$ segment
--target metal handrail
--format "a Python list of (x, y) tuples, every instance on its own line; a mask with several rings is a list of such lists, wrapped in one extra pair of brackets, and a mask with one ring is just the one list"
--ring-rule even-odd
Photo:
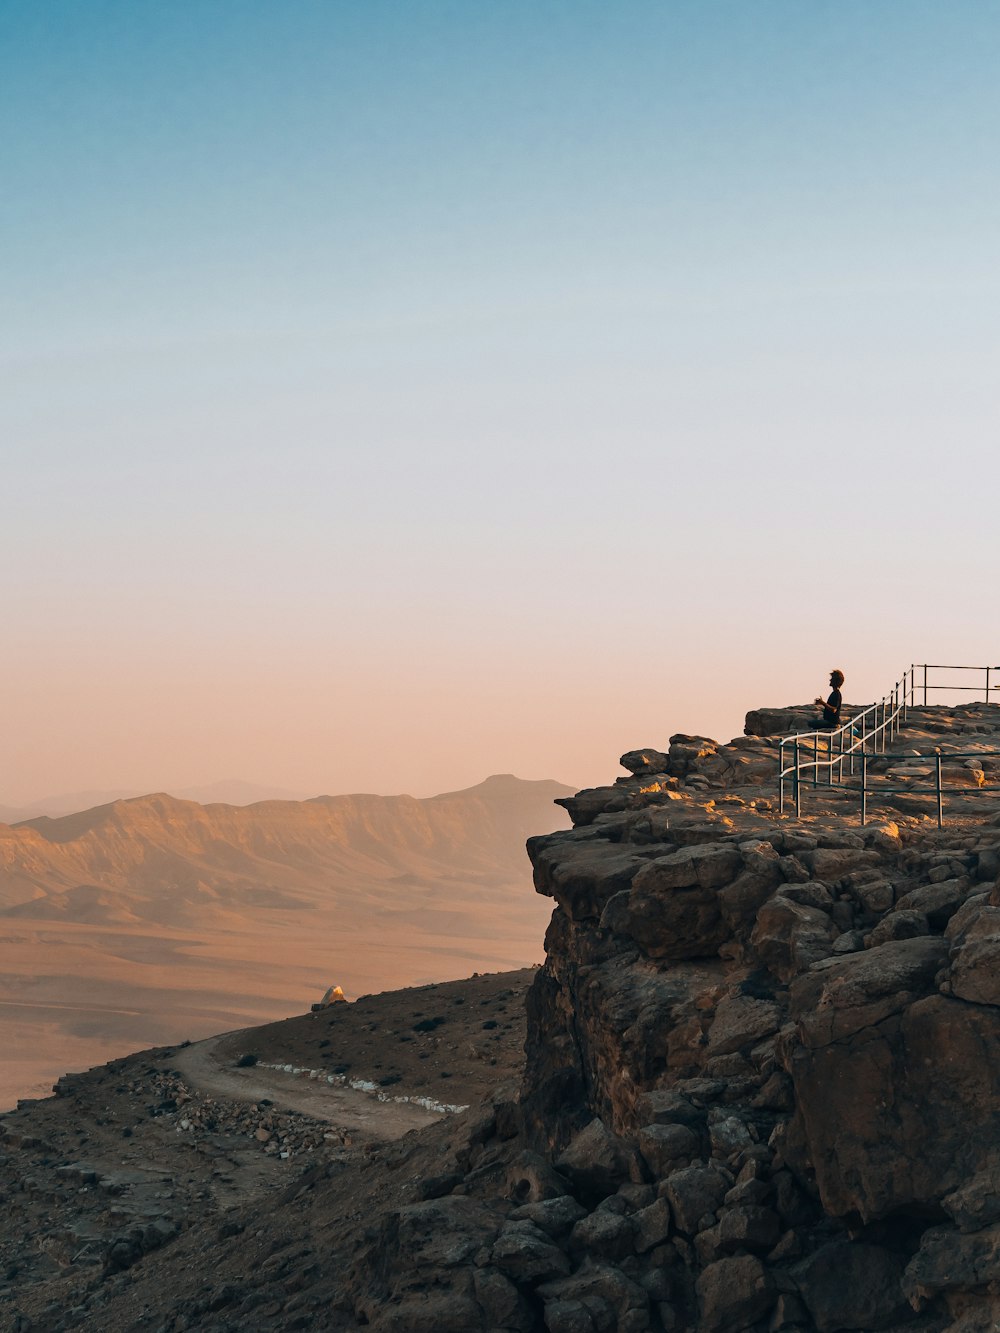
[(923, 705), (927, 706), (928, 701), (927, 696), (929, 690), (938, 689), (966, 692), (979, 692), (979, 686), (962, 686), (949, 684), (937, 685), (928, 683), (928, 671), (942, 670), (947, 671), (975, 671), (985, 673), (985, 702), (989, 704), (989, 693), (1000, 693), (1000, 685), (990, 685), (991, 673), (1000, 672), (1000, 667), (993, 666), (977, 667), (960, 665), (920, 664), (919, 668), (912, 665), (910, 669), (911, 674), (920, 669), (923, 673), (922, 689), (923, 693)]
[[(882, 699), (863, 709), (838, 728), (796, 733), (779, 741), (779, 813), (784, 813), (786, 780), (791, 781), (796, 817), (801, 817), (801, 795), (805, 773), (811, 772), (811, 784), (815, 789), (820, 783), (820, 769), (826, 769), (826, 785), (832, 786), (835, 781), (843, 788), (845, 764), (849, 764), (850, 776), (854, 776), (858, 757), (862, 767), (862, 824), (865, 820), (867, 787), (867, 760), (871, 755), (887, 753), (887, 740), (898, 734), (911, 709), (916, 707), (917, 671), (922, 671), (923, 706), (927, 706), (928, 690), (980, 691), (979, 687), (931, 683), (929, 671), (977, 671), (985, 673), (985, 702), (990, 703), (990, 693), (1000, 694), (1000, 685), (990, 685), (991, 672), (1000, 678), (1000, 667), (947, 666), (938, 664), (911, 664)], [(820, 759), (820, 739), (825, 739), (827, 758)], [(786, 746), (792, 750), (792, 763), (786, 767)], [(811, 753), (812, 758), (803, 758), (803, 749)]]
[[(920, 756), (909, 753), (899, 753), (883, 752), (882, 760), (925, 760), (934, 762), (935, 778), (933, 785), (879, 786), (877, 795), (936, 795), (938, 828), (942, 828), (944, 820), (944, 787), (942, 770), (945, 760), (950, 763), (971, 759), (981, 760), (991, 758), (1000, 760), (1000, 749), (976, 751), (957, 751), (944, 754), (937, 750), (933, 755)], [(862, 781), (860, 787), (848, 788), (861, 792), (861, 825), (865, 826), (867, 819), (867, 803), (870, 790), (868, 782), (867, 755), (862, 760)], [(962, 794), (975, 795), (1000, 791), (1000, 783), (984, 784)]]

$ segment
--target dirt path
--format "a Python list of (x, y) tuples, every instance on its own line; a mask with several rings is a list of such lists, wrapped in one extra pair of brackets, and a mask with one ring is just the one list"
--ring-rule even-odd
[(240, 1069), (234, 1065), (228, 1043), (240, 1033), (232, 1032), (209, 1038), (177, 1051), (173, 1059), (174, 1066), (192, 1089), (220, 1098), (250, 1103), (268, 1098), (279, 1108), (301, 1113), (371, 1139), (389, 1140), (398, 1138), (411, 1130), (421, 1128), (441, 1118), (439, 1114), (411, 1104), (379, 1101), (366, 1093), (349, 1088), (322, 1084), (276, 1070), (254, 1066)]

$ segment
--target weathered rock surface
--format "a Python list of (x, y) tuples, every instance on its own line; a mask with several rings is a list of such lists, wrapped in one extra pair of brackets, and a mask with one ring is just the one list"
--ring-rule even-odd
[[(611, 804), (560, 845), (549, 842), (543, 886), (560, 884), (548, 958), (534, 985), (540, 1020), (529, 1025), (528, 1064), (522, 1102), (528, 1136), (544, 1131), (557, 1146), (583, 1122), (555, 1104), (553, 1077), (617, 1139), (636, 1148), (627, 1173), (655, 1187), (658, 1198), (631, 1217), (632, 1255), (625, 1255), (625, 1228), (606, 1220), (576, 1223), (595, 1258), (643, 1268), (669, 1252), (669, 1279), (638, 1327), (710, 1330), (963, 1330), (992, 1328), (1000, 1185), (1000, 893), (988, 882), (1000, 873), (995, 832), (963, 823), (951, 837), (904, 815), (862, 829), (833, 813), (808, 825), (770, 819), (767, 804), (733, 781), (735, 750), (696, 736), (676, 735), (667, 752), (631, 752), (624, 763), (635, 774), (664, 769), (680, 783), (671, 805), (643, 812), (637, 794), (622, 814)], [(747, 739), (753, 746), (795, 724), (801, 709), (748, 716)], [(560, 1328), (617, 1327), (562, 1304)], [(704, 799), (727, 787), (740, 797), (723, 806)], [(585, 834), (575, 864), (566, 846)]]

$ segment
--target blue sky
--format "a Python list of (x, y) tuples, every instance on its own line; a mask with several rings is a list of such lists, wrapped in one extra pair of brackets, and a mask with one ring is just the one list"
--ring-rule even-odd
[(873, 698), (911, 660), (999, 661), (989, 550), (997, 470), (998, 6), (994, 3), (286, 3), (0, 3), (0, 302), (0, 425), (7, 492), (0, 557), (7, 624), (0, 675), (16, 714), (6, 800), (81, 786), (185, 784), (233, 775), (309, 790), (442, 790), (499, 770), (584, 782), (612, 776), (618, 752), (683, 730), (733, 734), (749, 706), (812, 697), (836, 658), (858, 700)]

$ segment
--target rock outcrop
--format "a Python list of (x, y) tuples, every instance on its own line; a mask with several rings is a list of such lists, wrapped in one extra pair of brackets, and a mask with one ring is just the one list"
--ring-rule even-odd
[[(421, 1301), (437, 1286), (457, 1292), (452, 1328), (545, 1329), (552, 1333), (794, 1333), (875, 1330), (975, 1333), (1000, 1326), (1000, 822), (988, 801), (940, 832), (923, 814), (881, 818), (863, 828), (838, 791), (811, 793), (813, 815), (801, 822), (775, 814), (773, 728), (799, 722), (797, 709), (750, 715), (746, 735), (725, 747), (700, 736), (674, 735), (667, 751), (646, 747), (621, 757), (628, 776), (562, 800), (575, 828), (528, 839), (536, 890), (554, 901), (544, 964), (529, 990), (525, 1078), (506, 1147), (489, 1133), (469, 1149), (460, 1191), (479, 1195), (476, 1173), (506, 1171), (493, 1187), (491, 1230), (479, 1214), (467, 1234), (483, 1229), (466, 1275), (422, 1265)], [(377, 1328), (405, 1327), (379, 1311), (404, 1289), (386, 1283), (368, 1314)], [(442, 1317), (400, 1295), (411, 1328)]]
[[(1000, 838), (987, 803), (975, 818), (938, 832), (924, 819), (899, 819), (862, 827), (829, 808), (803, 823), (777, 818), (758, 785), (775, 766), (766, 744), (750, 751), (751, 767), (735, 767), (747, 750), (680, 735), (667, 752), (633, 751), (621, 760), (634, 776), (588, 793), (585, 809), (567, 801), (576, 829), (528, 840), (537, 891), (555, 899), (545, 966), (530, 991), (527, 1066), (520, 1111), (529, 1145), (560, 1170), (582, 1206), (595, 1206), (565, 1173), (573, 1156), (619, 1162), (595, 1207), (630, 1222), (629, 1244), (618, 1234), (600, 1258), (650, 1296), (643, 1313), (603, 1314), (591, 1323), (545, 1319), (545, 1328), (745, 1330), (994, 1329), (1000, 1324)], [(748, 734), (788, 720), (761, 712), (748, 717)], [(649, 756), (657, 772), (637, 770), (636, 758)]]

